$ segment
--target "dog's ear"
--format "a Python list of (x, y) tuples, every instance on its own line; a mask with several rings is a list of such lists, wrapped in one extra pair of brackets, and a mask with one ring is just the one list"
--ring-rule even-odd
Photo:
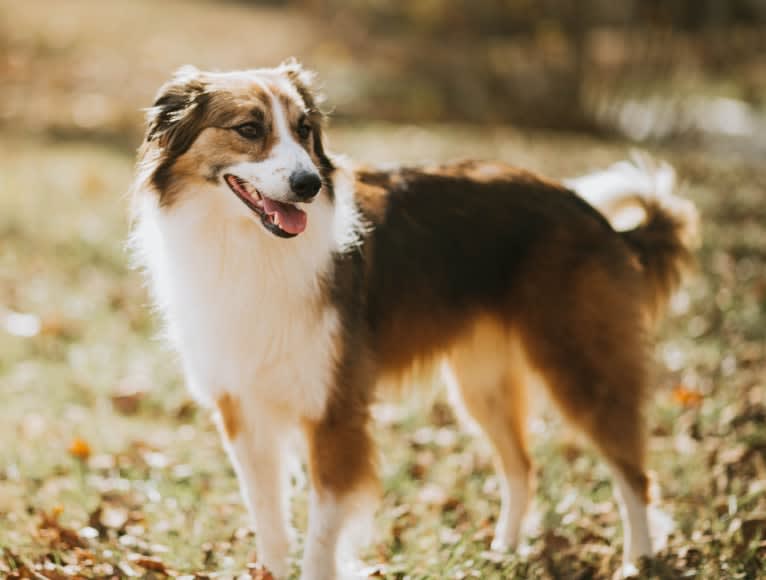
[(291, 82), (296, 88), (303, 99), (310, 114), (315, 114), (320, 116), (324, 116), (324, 112), (320, 110), (319, 106), (324, 100), (324, 96), (318, 90), (316, 86), (317, 74), (314, 72), (304, 68), (295, 58), (289, 58), (281, 63), (278, 68)]
[(305, 104), (313, 130), (313, 148), (324, 170), (330, 171), (335, 167), (325, 152), (323, 137), (323, 127), (327, 114), (319, 107), (325, 100), (324, 95), (318, 90), (316, 81), (317, 77), (316, 73), (305, 68), (293, 57), (280, 64), (278, 68), (295, 87)]
[(190, 147), (199, 130), (209, 98), (201, 72), (193, 66), (187, 65), (177, 70), (171, 80), (161, 87), (152, 107), (147, 110), (147, 142), (156, 141), (162, 149), (179, 156)]

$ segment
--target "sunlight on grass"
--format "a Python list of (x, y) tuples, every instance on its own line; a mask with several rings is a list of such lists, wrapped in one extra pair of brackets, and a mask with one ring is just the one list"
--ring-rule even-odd
[[(186, 573), (241, 572), (257, 557), (235, 481), (207, 412), (193, 406), (182, 387), (173, 355), (153, 337), (156, 329), (139, 274), (129, 270), (124, 245), (128, 227), (126, 191), (132, 168), (131, 153), (87, 145), (8, 139), (0, 144), (0, 379), (4, 404), (0, 408), (0, 505), (0, 574), (35, 562), (58, 570), (90, 560), (93, 576), (143, 574), (155, 565)], [(707, 163), (691, 154), (664, 152), (690, 182), (690, 195), (701, 206), (705, 235), (699, 273), (676, 304), (677, 314), (665, 325), (658, 348), (657, 392), (651, 410), (651, 461), (668, 511), (678, 527), (652, 567), (655, 576), (754, 577), (762, 567), (766, 513), (766, 388), (763, 383), (766, 324), (764, 171), (733, 162)], [(605, 577), (620, 561), (621, 530), (605, 466), (552, 416), (536, 421), (533, 436), (537, 493), (525, 543), (517, 556), (490, 553), (491, 530), (498, 510), (498, 490), (486, 444), (465, 433), (440, 397), (432, 404), (413, 404), (379, 424), (375, 434), (380, 442), (385, 495), (377, 520), (377, 538), (364, 557), (386, 577), (437, 578)], [(624, 147), (571, 137), (458, 128), (413, 129), (378, 125), (334, 130), (331, 143), (361, 159), (423, 160), (465, 156), (496, 156), (560, 177), (604, 165), (625, 155)], [(298, 491), (295, 520), (301, 530), (305, 524), (305, 497)], [(71, 447), (77, 438), (88, 447)]]

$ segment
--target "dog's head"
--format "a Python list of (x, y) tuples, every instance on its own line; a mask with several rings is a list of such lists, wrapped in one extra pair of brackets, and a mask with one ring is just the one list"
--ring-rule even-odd
[(159, 197), (159, 206), (169, 208), (190, 198), (216, 206), (209, 208), (230, 218), (257, 217), (269, 233), (286, 239), (300, 234), (307, 228), (309, 204), (318, 198), (332, 199), (331, 174), (334, 168), (324, 149), (322, 137), (323, 116), (317, 105), (317, 97), (312, 88), (313, 75), (294, 61), (288, 61), (276, 68), (222, 73), (203, 72), (191, 67), (183, 67), (160, 90), (153, 107), (148, 110), (144, 159), (149, 169), (149, 181)]

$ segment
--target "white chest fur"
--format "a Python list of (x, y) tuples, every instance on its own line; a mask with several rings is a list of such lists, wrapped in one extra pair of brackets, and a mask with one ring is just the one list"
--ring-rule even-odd
[(315, 221), (302, 236), (287, 240), (274, 237), (253, 220), (222, 222), (202, 215), (192, 206), (160, 211), (150, 201), (142, 210), (134, 238), (148, 271), (156, 302), (164, 317), (169, 337), (181, 355), (189, 389), (204, 403), (210, 404), (224, 391), (236, 394), (249, 404), (277, 406), (298, 416), (318, 418), (323, 411), (331, 387), (339, 321), (336, 309), (322, 301), (320, 278), (330, 265), (334, 241), (331, 223), (325, 222), (324, 212), (331, 221), (332, 205), (312, 211)]

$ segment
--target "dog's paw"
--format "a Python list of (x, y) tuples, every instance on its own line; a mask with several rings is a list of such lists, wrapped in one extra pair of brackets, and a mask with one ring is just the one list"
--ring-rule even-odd
[(518, 525), (509, 525), (505, 518), (501, 518), (497, 525), (491, 547), (492, 551), (500, 553), (507, 553), (513, 551), (518, 547), (519, 535)]
[(502, 535), (496, 535), (492, 541), (491, 546), (491, 550), (495, 552), (502, 553), (506, 553), (511, 552), (516, 550), (517, 544), (517, 539), (506, 537)]
[(649, 565), (650, 559), (643, 557), (638, 562), (628, 561), (624, 562), (621, 567), (616, 570), (612, 576), (612, 580), (627, 580), (645, 577), (645, 573), (647, 570), (646, 566)]
[(288, 578), (290, 574), (289, 553), (289, 543), (285, 541), (277, 543), (272, 542), (264, 543), (258, 547), (259, 560), (276, 580), (280, 580)]

